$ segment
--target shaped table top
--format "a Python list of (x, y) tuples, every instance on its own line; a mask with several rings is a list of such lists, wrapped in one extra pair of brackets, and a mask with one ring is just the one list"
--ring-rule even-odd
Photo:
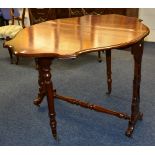
[(60, 19), (53, 20), (34, 25), (23, 29), (11, 40), (5, 42), (5, 46), (13, 48), (16, 55), (31, 57), (43, 57), (66, 58), (70, 58), (75, 57), (82, 53), (93, 52), (94, 51), (109, 49), (122, 47), (133, 44), (144, 38), (149, 34), (149, 30), (147, 26), (140, 22), (137, 18), (124, 16), (120, 15), (110, 14), (112, 15), (90, 15), (79, 17)]

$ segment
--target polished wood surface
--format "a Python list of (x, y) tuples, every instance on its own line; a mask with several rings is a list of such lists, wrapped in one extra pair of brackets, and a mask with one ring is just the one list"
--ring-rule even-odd
[[(129, 16), (138, 17), (138, 8), (28, 8), (29, 17), (30, 21), (30, 25), (39, 24), (37, 23), (44, 22), (50, 20), (57, 19), (73, 17), (78, 17), (86, 15), (98, 15), (113, 14), (117, 14)], [(102, 62), (102, 59), (101, 54), (105, 51), (98, 51), (98, 61), (101, 62)]]
[[(124, 15), (132, 17), (136, 17), (138, 18), (139, 9), (137, 8), (67, 8), (69, 9), (65, 8), (56, 8), (54, 9), (55, 11), (55, 17), (56, 19), (61, 18), (78, 17), (86, 15), (98, 15), (113, 14), (117, 14)], [(105, 52), (103, 51), (98, 51), (98, 61), (101, 62), (102, 62), (102, 59), (101, 54)]]
[(130, 44), (136, 43), (140, 38), (144, 38), (149, 33), (149, 29), (144, 25), (137, 19), (133, 17), (126, 17), (126, 16), (111, 14), (113, 15), (91, 15), (80, 17), (60, 19), (49, 21), (34, 25), (23, 30), (13, 39), (5, 43), (6, 46), (12, 46), (14, 49), (16, 55), (26, 56), (33, 57), (52, 57), (62, 58), (75, 57), (80, 54), (94, 51), (101, 50), (123, 47)]

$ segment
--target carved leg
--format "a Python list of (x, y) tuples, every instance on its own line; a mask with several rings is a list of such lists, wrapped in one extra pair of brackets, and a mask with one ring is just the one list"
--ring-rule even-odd
[[(42, 96), (43, 94), (46, 95), (43, 93), (46, 93), (47, 97), (49, 113), (50, 120), (50, 124), (52, 132), (54, 138), (57, 139), (56, 125), (56, 121), (55, 117), (56, 115), (54, 105), (54, 94), (53, 85), (51, 79), (50, 67), (51, 63), (52, 60), (49, 58), (38, 58), (38, 65), (40, 78), (43, 79), (40, 81), (44, 81), (43, 84), (42, 89), (43, 91)], [(43, 75), (40, 75), (41, 74)]]
[(38, 69), (39, 75), (38, 81), (39, 87), (39, 92), (37, 97), (34, 101), (34, 104), (38, 106), (40, 106), (41, 103), (46, 94), (45, 83), (44, 84), (43, 70), (42, 66), (41, 65), (36, 69)]
[(111, 50), (106, 50), (106, 58), (107, 72), (107, 78), (108, 90), (107, 94), (110, 95), (111, 94), (112, 86), (112, 82), (111, 73), (112, 75), (111, 68)]
[(133, 89), (133, 93), (131, 109), (131, 117), (129, 121), (128, 128), (126, 132), (126, 135), (130, 137), (131, 136), (134, 129), (135, 125), (137, 121), (137, 120), (141, 120), (143, 116), (142, 112), (141, 114), (139, 110), (140, 98), (140, 89), (141, 73), (141, 64), (143, 52), (143, 41), (142, 41), (132, 46), (132, 52), (134, 59), (134, 72)]

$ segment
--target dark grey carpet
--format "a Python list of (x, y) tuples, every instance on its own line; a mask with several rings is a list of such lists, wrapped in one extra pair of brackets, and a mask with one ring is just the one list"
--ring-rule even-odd
[[(155, 145), (155, 92), (155, 43), (145, 43), (142, 67), (141, 98), (141, 110), (144, 114), (144, 120), (138, 122), (132, 138), (128, 138), (124, 135), (128, 122), (112, 116), (92, 111), (73, 105), (64, 102), (59, 100), (55, 101), (57, 117), (57, 128), (60, 141), (58, 144), (51, 135), (51, 132), (49, 122), (46, 98), (43, 102), (40, 108), (33, 105), (33, 100), (37, 93), (38, 87), (37, 81), (38, 77), (38, 72), (33, 68), (35, 67), (33, 59), (23, 58), (20, 59), (20, 65), (11, 65), (9, 61), (9, 55), (7, 50), (2, 48), (2, 42), (1, 40), (0, 49), (0, 145), (49, 145), (53, 146), (58, 145), (80, 145), (78, 146), (87, 145), (138, 145)], [(114, 50), (112, 54), (113, 89), (111, 96), (109, 97), (105, 95), (107, 89), (106, 78), (106, 70), (104, 53), (102, 63), (98, 63), (96, 54), (89, 54), (81, 56), (75, 60), (55, 60), (52, 67), (54, 86), (57, 90), (60, 93), (78, 98), (87, 101), (105, 106), (114, 110), (123, 111), (130, 114), (130, 107), (132, 92), (133, 68), (133, 62), (131, 52), (118, 51)]]

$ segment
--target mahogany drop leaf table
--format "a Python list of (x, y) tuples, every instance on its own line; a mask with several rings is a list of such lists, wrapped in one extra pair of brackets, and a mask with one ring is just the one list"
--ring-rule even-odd
[[(47, 98), (51, 130), (54, 138), (57, 138), (57, 129), (56, 114), (54, 106), (54, 99), (57, 98), (82, 107), (101, 112), (106, 113), (114, 116), (128, 120), (128, 126), (126, 131), (126, 135), (130, 137), (135, 127), (137, 120), (142, 119), (142, 114), (139, 109), (140, 103), (140, 92), (141, 70), (141, 64), (143, 52), (144, 43), (144, 39), (149, 33), (149, 28), (142, 23), (135, 17), (129, 17), (121, 15), (109, 14), (111, 15), (88, 15), (80, 17), (69, 18), (52, 20), (44, 22), (25, 28), (21, 31), (11, 40), (5, 42), (5, 46), (14, 52), (15, 55), (19, 56), (28, 57), (32, 57), (37, 58), (39, 77), (38, 81), (39, 85), (39, 90), (38, 97), (34, 100), (34, 104), (39, 106), (46, 95)], [(75, 58), (82, 54), (90, 52), (106, 51), (107, 78), (108, 92), (106, 93), (110, 94), (112, 89), (111, 66), (111, 49), (125, 48), (127, 47), (131, 47), (131, 54), (133, 55), (134, 65), (133, 93), (131, 104), (131, 115), (121, 112), (114, 111), (98, 105), (92, 104), (75, 99), (70, 97), (59, 95), (53, 87), (50, 68), (52, 60), (61, 58)]]

